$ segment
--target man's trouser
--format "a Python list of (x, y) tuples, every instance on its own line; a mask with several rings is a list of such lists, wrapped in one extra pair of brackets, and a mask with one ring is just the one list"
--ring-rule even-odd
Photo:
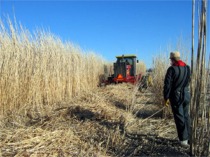
[(171, 104), (172, 110), (173, 113), (176, 126), (178, 135), (180, 141), (189, 140), (191, 135), (190, 124), (189, 107), (189, 100), (184, 100), (182, 103), (178, 104)]

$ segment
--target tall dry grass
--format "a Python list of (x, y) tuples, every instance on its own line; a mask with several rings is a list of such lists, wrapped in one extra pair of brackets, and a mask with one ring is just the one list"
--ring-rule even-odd
[(139, 61), (136, 66), (136, 73), (137, 75), (140, 74), (144, 75), (146, 72), (146, 65), (143, 61)]
[(47, 105), (59, 104), (59, 102), (65, 101), (81, 94), (82, 92), (92, 90), (97, 87), (100, 75), (104, 74), (104, 60), (93, 53), (89, 53), (82, 51), (79, 47), (67, 42), (65, 43), (60, 39), (52, 34), (44, 31), (36, 31), (35, 33), (31, 33), (20, 25), (13, 24), (9, 19), (7, 25), (0, 20), (0, 114), (3, 116), (11, 112), (23, 109), (24, 112), (27, 109), (37, 111), (38, 114), (49, 111), (44, 107)]
[[(160, 108), (164, 107), (163, 100), (163, 92), (164, 80), (167, 69), (170, 65), (169, 59), (168, 55), (165, 55), (161, 54), (153, 58), (153, 70), (152, 74), (153, 82), (153, 86), (151, 88), (152, 93), (154, 93), (154, 97), (155, 101)], [(164, 113), (163, 117), (168, 111), (168, 109), (166, 108), (163, 113)]]

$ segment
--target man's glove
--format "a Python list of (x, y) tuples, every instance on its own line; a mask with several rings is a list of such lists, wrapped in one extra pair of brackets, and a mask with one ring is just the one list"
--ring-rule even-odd
[(168, 107), (170, 103), (169, 99), (165, 100), (165, 106)]

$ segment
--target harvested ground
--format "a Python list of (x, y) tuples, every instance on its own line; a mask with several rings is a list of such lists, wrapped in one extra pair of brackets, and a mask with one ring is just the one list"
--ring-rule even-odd
[(127, 84), (121, 84), (119, 85), (112, 85), (97, 89), (93, 92), (89, 92), (68, 102), (63, 102), (51, 105), (46, 105), (41, 108), (40, 106), (32, 109), (27, 106), (19, 111), (10, 111), (6, 117), (1, 117), (0, 128), (0, 156), (22, 156), (26, 157), (31, 156), (41, 157), (46, 156), (114, 156), (128, 156), (189, 156), (189, 148), (184, 148), (180, 146), (178, 141), (173, 118), (169, 116), (166, 120), (162, 118), (162, 113), (163, 107), (153, 101), (153, 94), (148, 91), (142, 93), (136, 90), (134, 86)]

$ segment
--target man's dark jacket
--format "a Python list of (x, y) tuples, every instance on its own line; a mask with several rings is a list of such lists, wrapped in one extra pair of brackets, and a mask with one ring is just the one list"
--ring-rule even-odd
[(164, 83), (164, 92), (163, 92), (165, 101), (166, 100), (169, 99), (172, 105), (176, 105), (180, 104), (185, 100), (187, 99), (189, 102), (190, 96), (189, 91), (190, 73), (190, 67), (180, 60), (176, 62), (173, 65), (168, 68), (165, 78)]

